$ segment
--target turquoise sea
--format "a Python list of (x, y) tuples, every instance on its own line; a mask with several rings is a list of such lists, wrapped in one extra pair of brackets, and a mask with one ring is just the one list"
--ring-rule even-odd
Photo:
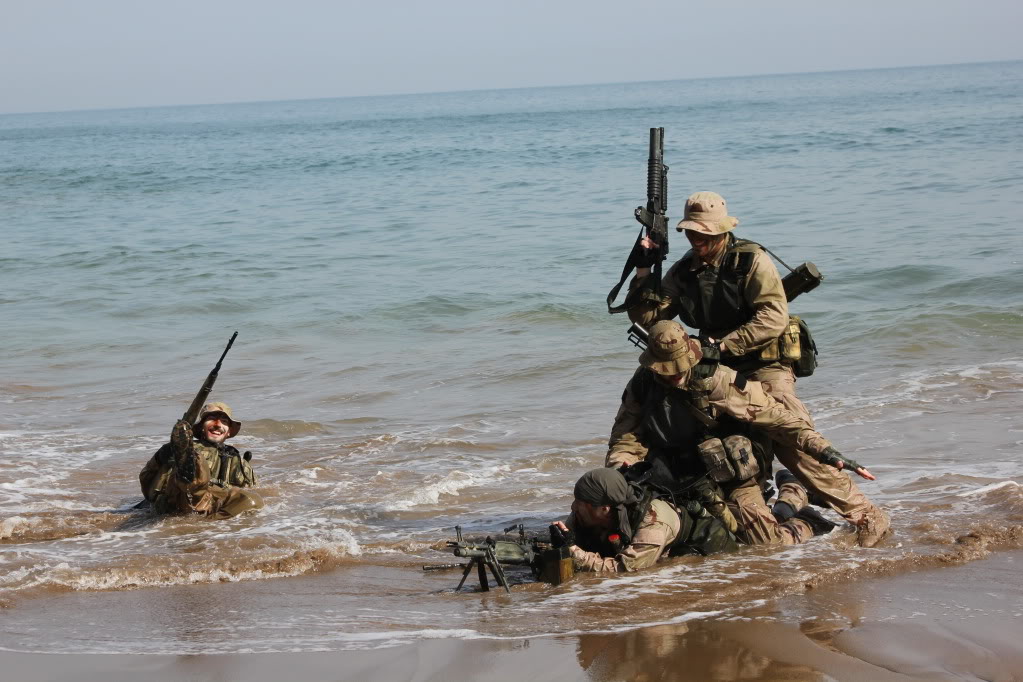
[[(1023, 62), (846, 72), (340, 99), (0, 116), (0, 316), (0, 593), (2, 648), (18, 651), (126, 652), (301, 651), (378, 647), (426, 638), (516, 637), (636, 626), (728, 613), (841, 572), (902, 571), (934, 560), (962, 532), (986, 533), (1011, 550), (1023, 543), (1023, 343)], [(567, 511), (575, 478), (602, 463), (608, 431), (638, 353), (625, 339), (625, 316), (608, 316), (604, 303), (638, 230), (632, 210), (644, 201), (648, 128), (664, 126), (670, 216), (677, 221), (687, 194), (710, 189), (726, 196), (742, 236), (762, 242), (793, 266), (810, 259), (825, 273), (823, 286), (792, 304), (812, 327), (821, 349), (820, 369), (798, 387), (823, 433), (879, 476), (862, 489), (893, 513), (898, 542), (879, 550), (859, 550), (837, 536), (787, 550), (752, 550), (723, 559), (670, 563), (606, 602), (608, 581), (581, 580), (557, 589), (520, 585), (510, 598), (453, 593), (458, 573), (423, 574), (419, 564), (450, 561), (443, 545), (457, 523), (480, 535), (520, 522), (537, 531)], [(245, 423), (237, 444), (252, 451), (269, 507), (256, 514), (218, 524), (183, 518), (154, 520), (129, 509), (140, 499), (137, 472), (170, 431), (234, 330), (240, 331), (214, 392)], [(175, 608), (136, 608), (139, 602), (181, 603), (191, 618), (213, 609), (232, 609), (231, 624), (195, 641)], [(111, 631), (89, 627), (97, 613), (119, 614)], [(675, 235), (670, 260), (683, 256), (685, 239)]]

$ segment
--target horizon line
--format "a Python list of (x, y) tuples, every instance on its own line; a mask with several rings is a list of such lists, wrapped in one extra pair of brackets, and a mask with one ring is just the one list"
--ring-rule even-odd
[(691, 81), (812, 75), (905, 69), (931, 68), (1021, 62), (1023, 59), (1009, 59), (930, 64), (918, 64), (880, 67), (829, 69), (817, 71), (806, 71), (759, 73), (719, 76), (699, 76), (680, 78), (625, 81), (610, 81), (547, 85), (535, 85), (504, 87), (384, 93), (291, 98), (287, 99), (263, 99), (196, 102), (171, 104), (137, 105), (108, 107), (104, 106), (53, 110), (0, 112), (0, 116), (17, 116), (115, 111), (128, 111), (144, 109), (178, 108), (324, 101), (344, 99), (361, 99), (395, 97), (410, 97), (428, 95), (443, 95), (505, 91), (623, 85), (629, 85)]

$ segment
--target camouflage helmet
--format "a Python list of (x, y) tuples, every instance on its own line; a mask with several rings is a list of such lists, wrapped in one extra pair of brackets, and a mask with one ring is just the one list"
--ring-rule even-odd
[(656, 323), (650, 328), (648, 347), (641, 355), (639, 359), (640, 364), (659, 374), (673, 376), (685, 373), (698, 363), (702, 357), (699, 344), (688, 337), (682, 326), (677, 321), (663, 320)]
[(738, 219), (728, 215), (725, 199), (717, 193), (706, 191), (702, 191), (692, 194), (686, 201), (683, 218), (677, 225), (677, 231), (687, 230), (706, 235), (715, 235), (724, 234), (734, 229), (739, 223)]
[(215, 402), (204, 405), (201, 409), (196, 428), (200, 428), (202, 423), (206, 420), (207, 416), (214, 413), (226, 416), (227, 420), (230, 425), (230, 430), (227, 438), (231, 438), (237, 435), (241, 427), (241, 422), (235, 421), (232, 416), (231, 408), (225, 403), (221, 402)]

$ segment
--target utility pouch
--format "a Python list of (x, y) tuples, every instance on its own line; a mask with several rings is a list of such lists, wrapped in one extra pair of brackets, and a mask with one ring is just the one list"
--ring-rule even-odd
[(718, 438), (708, 438), (696, 446), (698, 454), (711, 479), (716, 482), (721, 483), (730, 481), (735, 478), (735, 473), (730, 462), (722, 440)]
[(796, 377), (807, 377), (812, 375), (818, 365), (817, 357), (818, 351), (815, 342), (807, 325), (801, 318), (793, 317), (793, 319), (798, 321), (799, 330), (800, 350), (799, 358), (793, 363), (793, 371)]
[(785, 330), (779, 339), (779, 350), (782, 361), (794, 363), (799, 361), (801, 357), (801, 319), (797, 316), (790, 316)]
[(778, 339), (772, 339), (769, 343), (761, 348), (757, 356), (758, 360), (768, 363), (779, 361), (781, 357), (780, 348), (779, 349), (780, 344)]
[(723, 440), (723, 447), (729, 462), (735, 474), (735, 482), (742, 482), (754, 478), (760, 471), (759, 465), (753, 451), (753, 445), (747, 437), (739, 435), (730, 435)]

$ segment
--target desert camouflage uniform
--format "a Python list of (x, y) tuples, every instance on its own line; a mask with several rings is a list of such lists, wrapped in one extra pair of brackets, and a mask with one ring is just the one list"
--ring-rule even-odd
[[(725, 416), (762, 429), (777, 443), (813, 453), (821, 453), (832, 444), (813, 429), (808, 421), (787, 409), (768, 394), (760, 383), (743, 379), (732, 369), (720, 365), (710, 378), (691, 380), (689, 387), (705, 394), (715, 413), (715, 418)], [(814, 535), (809, 525), (800, 519), (790, 519), (780, 525), (770, 511), (754, 478), (733, 488), (725, 487), (728, 506), (738, 525), (736, 535), (747, 544), (800, 544)], [(644, 379), (655, 380), (651, 370), (641, 366), (627, 386), (612, 429), (605, 465), (613, 467), (635, 463), (647, 457), (649, 449), (644, 443), (645, 398), (637, 395), (635, 385)], [(778, 498), (798, 510), (807, 504), (806, 491), (796, 483), (781, 485)], [(694, 443), (678, 444), (681, 450), (695, 450)]]
[(170, 442), (161, 447), (148, 461), (139, 476), (143, 494), (157, 513), (196, 513), (221, 518), (233, 516), (246, 509), (263, 505), (258, 495), (238, 490), (255, 485), (256, 477), (249, 462), (242, 457), (237, 449), (224, 443), (218, 446), (193, 438), (193, 426), (184, 421), (179, 421), (172, 430)]
[[(664, 555), (665, 551), (676, 539), (682, 526), (680, 512), (666, 501), (655, 498), (635, 533), (632, 542), (614, 557), (604, 557), (600, 553), (587, 551), (576, 545), (570, 547), (575, 570), (608, 573), (636, 571), (653, 565)], [(578, 523), (573, 513), (565, 522), (570, 529), (578, 529)]]
[[(757, 248), (742, 291), (747, 307), (754, 312), (748, 321), (733, 329), (714, 328), (712, 322), (700, 329), (701, 333), (722, 341), (722, 361), (763, 385), (763, 390), (811, 427), (814, 423), (808, 411), (795, 394), (795, 378), (791, 365), (778, 361), (765, 364), (757, 361), (758, 351), (776, 340), (784, 332), (789, 320), (788, 305), (779, 273), (767, 254)], [(855, 525), (862, 525), (870, 518), (885, 516), (863, 493), (847, 473), (821, 463), (806, 455), (802, 444), (777, 441), (774, 451), (779, 462), (791, 471), (810, 491), (815, 492), (833, 509)], [(698, 272), (706, 268), (719, 268), (726, 255), (727, 249), (711, 267), (703, 263), (689, 253), (673, 265), (662, 279), (659, 299), (651, 297), (628, 312), (630, 319), (648, 328), (659, 320), (669, 320), (679, 316), (685, 322), (693, 326), (685, 313), (683, 276), (688, 276), (686, 270)], [(634, 278), (629, 289), (639, 286), (643, 279)]]

